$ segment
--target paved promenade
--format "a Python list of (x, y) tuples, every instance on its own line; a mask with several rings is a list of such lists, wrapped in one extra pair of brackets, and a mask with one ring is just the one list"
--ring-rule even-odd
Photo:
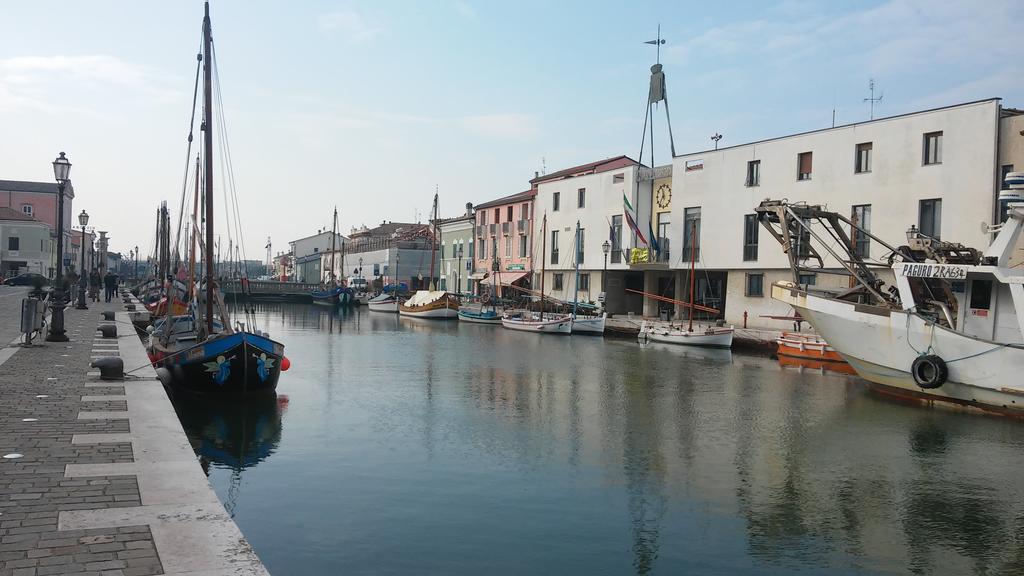
[[(102, 339), (97, 331), (102, 311), (120, 309), (120, 302), (91, 304), (88, 311), (66, 310), (66, 325), (71, 343), (43, 343), (42, 347), (0, 349), (0, 495), (0, 576), (66, 574), (106, 576), (260, 574), (267, 573), (210, 488), (160, 383), (147, 363), (143, 348), (123, 311), (117, 314), (118, 339)], [(87, 366), (93, 357), (121, 355), (127, 371), (145, 365), (124, 382), (104, 382)], [(3, 306), (0, 324), (18, 323)]]

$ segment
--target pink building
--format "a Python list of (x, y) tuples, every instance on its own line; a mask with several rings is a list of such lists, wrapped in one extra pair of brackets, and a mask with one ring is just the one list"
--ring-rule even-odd
[(480, 284), (489, 284), (483, 281), (491, 273), (496, 259), (500, 272), (495, 279), (503, 285), (530, 288), (532, 273), (533, 205), (537, 189), (532, 189), (484, 203), (475, 206), (475, 258), (473, 279)]
[[(53, 238), (56, 238), (57, 222), (57, 199), (58, 187), (55, 183), (0, 180), (0, 207), (10, 208), (47, 224), (54, 233)], [(64, 211), (64, 233), (65, 261), (70, 260), (72, 251), (71, 246), (72, 226), (78, 223), (73, 210), (74, 188), (70, 182), (65, 186)], [(51, 251), (56, 250), (56, 241), (53, 241)], [(51, 267), (56, 260), (51, 252)]]

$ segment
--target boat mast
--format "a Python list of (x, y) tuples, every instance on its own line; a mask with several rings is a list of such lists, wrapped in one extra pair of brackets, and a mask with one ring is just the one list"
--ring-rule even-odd
[(337, 210), (335, 206), (334, 211), (332, 229), (331, 249), (330, 270), (330, 288), (333, 288), (335, 284), (334, 279), (335, 262), (336, 242), (337, 232), (336, 234), (337, 222)]
[(204, 184), (205, 201), (206, 275), (206, 330), (208, 335), (213, 334), (214, 265), (213, 240), (214, 236), (213, 179), (213, 133), (212, 110), (212, 62), (211, 49), (212, 41), (211, 24), (209, 12), (209, 1), (204, 3), (203, 38), (204, 92), (204, 118), (203, 122), (205, 165)]
[(541, 265), (540, 297), (540, 320), (543, 321), (544, 301), (544, 284), (546, 252), (546, 211), (542, 223), (542, 242)]
[(579, 244), (580, 238), (580, 223), (578, 219), (576, 227), (574, 244), (575, 256), (575, 269), (574, 273), (575, 281), (573, 305), (573, 319), (575, 319), (577, 314), (578, 304), (579, 280), (579, 264), (580, 248)]
[(200, 188), (200, 179), (201, 175), (200, 158), (197, 154), (195, 170), (195, 187), (192, 219), (190, 229), (192, 230), (190, 251), (189, 258), (189, 282), (188, 293), (193, 296), (197, 296), (194, 291), (195, 279), (196, 251), (196, 243), (199, 232), (197, 222), (199, 208), (198, 207)]
[(437, 221), (438, 199), (438, 194), (435, 190), (432, 212), (432, 225), (433, 225), (431, 237), (431, 251), (430, 274), (428, 281), (428, 289), (431, 290), (434, 288), (434, 277), (437, 239)]
[(691, 243), (690, 247), (691, 257), (690, 282), (690, 293), (688, 311), (688, 315), (689, 323), (688, 332), (693, 332), (694, 295), (695, 289), (695, 268), (696, 240), (696, 222), (694, 219), (691, 223)]

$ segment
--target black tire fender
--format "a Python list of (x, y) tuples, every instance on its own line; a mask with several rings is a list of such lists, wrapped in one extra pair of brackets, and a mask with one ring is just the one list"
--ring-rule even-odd
[(923, 389), (935, 389), (941, 387), (946, 381), (948, 377), (948, 368), (943, 359), (935, 355), (921, 355), (914, 360), (911, 367), (911, 373), (916, 383)]

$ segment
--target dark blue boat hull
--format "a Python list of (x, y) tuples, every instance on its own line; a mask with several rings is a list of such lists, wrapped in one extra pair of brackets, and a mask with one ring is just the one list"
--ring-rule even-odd
[(278, 383), (284, 351), (283, 345), (263, 336), (247, 332), (236, 332), (198, 344), (181, 353), (166, 359), (162, 365), (170, 372), (173, 389), (189, 393), (207, 395), (239, 396), (274, 392)]

